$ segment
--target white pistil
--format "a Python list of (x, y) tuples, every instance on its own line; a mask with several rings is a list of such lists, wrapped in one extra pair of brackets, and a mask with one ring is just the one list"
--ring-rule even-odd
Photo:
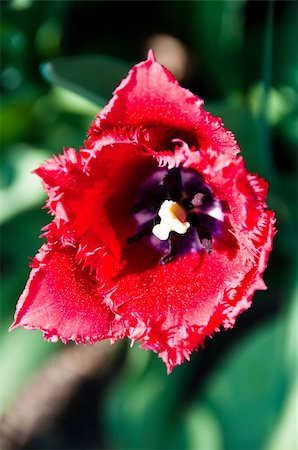
[(161, 222), (153, 227), (152, 232), (158, 239), (163, 240), (167, 240), (171, 231), (174, 231), (179, 234), (185, 234), (190, 226), (190, 223), (186, 222), (186, 214), (183, 208), (177, 203), (170, 200), (165, 200), (162, 204), (158, 213), (159, 217), (161, 218)]

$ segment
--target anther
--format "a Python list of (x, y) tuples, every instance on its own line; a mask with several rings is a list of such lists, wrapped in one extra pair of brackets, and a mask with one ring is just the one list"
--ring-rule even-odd
[(172, 261), (176, 256), (178, 251), (178, 248), (177, 241), (174, 236), (171, 236), (169, 240), (169, 250), (167, 254), (160, 259), (160, 263), (161, 265), (165, 265)]
[(194, 207), (202, 206), (203, 202), (205, 195), (202, 193), (197, 193), (194, 197), (191, 202)]
[(212, 250), (212, 239), (210, 238), (211, 239), (205, 238), (203, 238), (201, 242), (202, 245), (207, 254), (210, 254)]

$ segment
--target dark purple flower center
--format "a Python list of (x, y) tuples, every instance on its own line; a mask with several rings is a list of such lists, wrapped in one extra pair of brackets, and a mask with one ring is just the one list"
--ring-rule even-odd
[(213, 240), (221, 231), (224, 219), (223, 206), (213, 195), (210, 188), (205, 183), (203, 177), (193, 169), (175, 168), (169, 169), (159, 168), (147, 178), (138, 191), (136, 201), (131, 211), (137, 221), (137, 232), (127, 240), (130, 245), (145, 237), (150, 239), (151, 243), (165, 254), (160, 260), (161, 265), (167, 264), (177, 256), (190, 251), (204, 251), (211, 254)]

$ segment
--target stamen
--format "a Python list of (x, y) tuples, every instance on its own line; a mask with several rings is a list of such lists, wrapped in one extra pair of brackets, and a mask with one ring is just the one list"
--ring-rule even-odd
[(181, 171), (177, 168), (172, 168), (174, 169), (169, 170), (168, 174), (165, 176), (161, 183), (163, 185), (167, 188), (169, 196), (172, 200), (177, 202), (181, 199), (183, 190), (183, 187), (181, 175)]
[(196, 228), (197, 228), (197, 233), (202, 246), (206, 252), (206, 253), (210, 254), (212, 250), (212, 238), (211, 234), (207, 228), (201, 224), (198, 224)]
[(153, 227), (152, 232), (158, 239), (163, 240), (167, 240), (171, 231), (174, 231), (179, 234), (185, 234), (190, 226), (190, 223), (185, 221), (186, 217), (186, 214), (183, 208), (177, 203), (169, 200), (165, 200), (162, 204), (158, 213), (159, 217), (161, 218), (161, 222)]
[(147, 221), (137, 233), (127, 239), (127, 243), (130, 244), (132, 244), (138, 241), (144, 237), (145, 236), (151, 233), (152, 227), (158, 222), (158, 218), (154, 218), (154, 219)]
[(173, 260), (177, 254), (178, 250), (178, 246), (177, 239), (173, 236), (171, 236), (169, 240), (169, 250), (167, 254), (163, 256), (160, 260), (160, 264), (162, 265), (166, 265), (167, 264)]

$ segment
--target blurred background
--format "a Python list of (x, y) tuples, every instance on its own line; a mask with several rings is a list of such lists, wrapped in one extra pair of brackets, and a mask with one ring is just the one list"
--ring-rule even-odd
[[(202, 1), (48, 1), (13, 0), (1, 2), (1, 196), (2, 264), (0, 351), (1, 401), (1, 420), (0, 431), (3, 449), (176, 449), (207, 450), (234, 449), (295, 450), (297, 445), (297, 193), (298, 107), (297, 2), (240, 0)], [(42, 208), (45, 198), (36, 176), (30, 173), (42, 161), (66, 147), (82, 145), (91, 121), (133, 64), (145, 59), (149, 48), (153, 48), (158, 61), (171, 70), (183, 86), (205, 99), (205, 108), (220, 117), (237, 138), (249, 170), (267, 179), (270, 184), (268, 206), (276, 211), (278, 232), (264, 278), (269, 290), (256, 293), (252, 308), (238, 318), (233, 330), (216, 334), (205, 342), (207, 346), (167, 377), (163, 363), (154, 355), (122, 342), (112, 347), (105, 343), (87, 347), (43, 342), (41, 333), (19, 329), (10, 334), (7, 330), (13, 319), (15, 305), (29, 274), (28, 257), (34, 255), (40, 246), (39, 231), (51, 219)]]

